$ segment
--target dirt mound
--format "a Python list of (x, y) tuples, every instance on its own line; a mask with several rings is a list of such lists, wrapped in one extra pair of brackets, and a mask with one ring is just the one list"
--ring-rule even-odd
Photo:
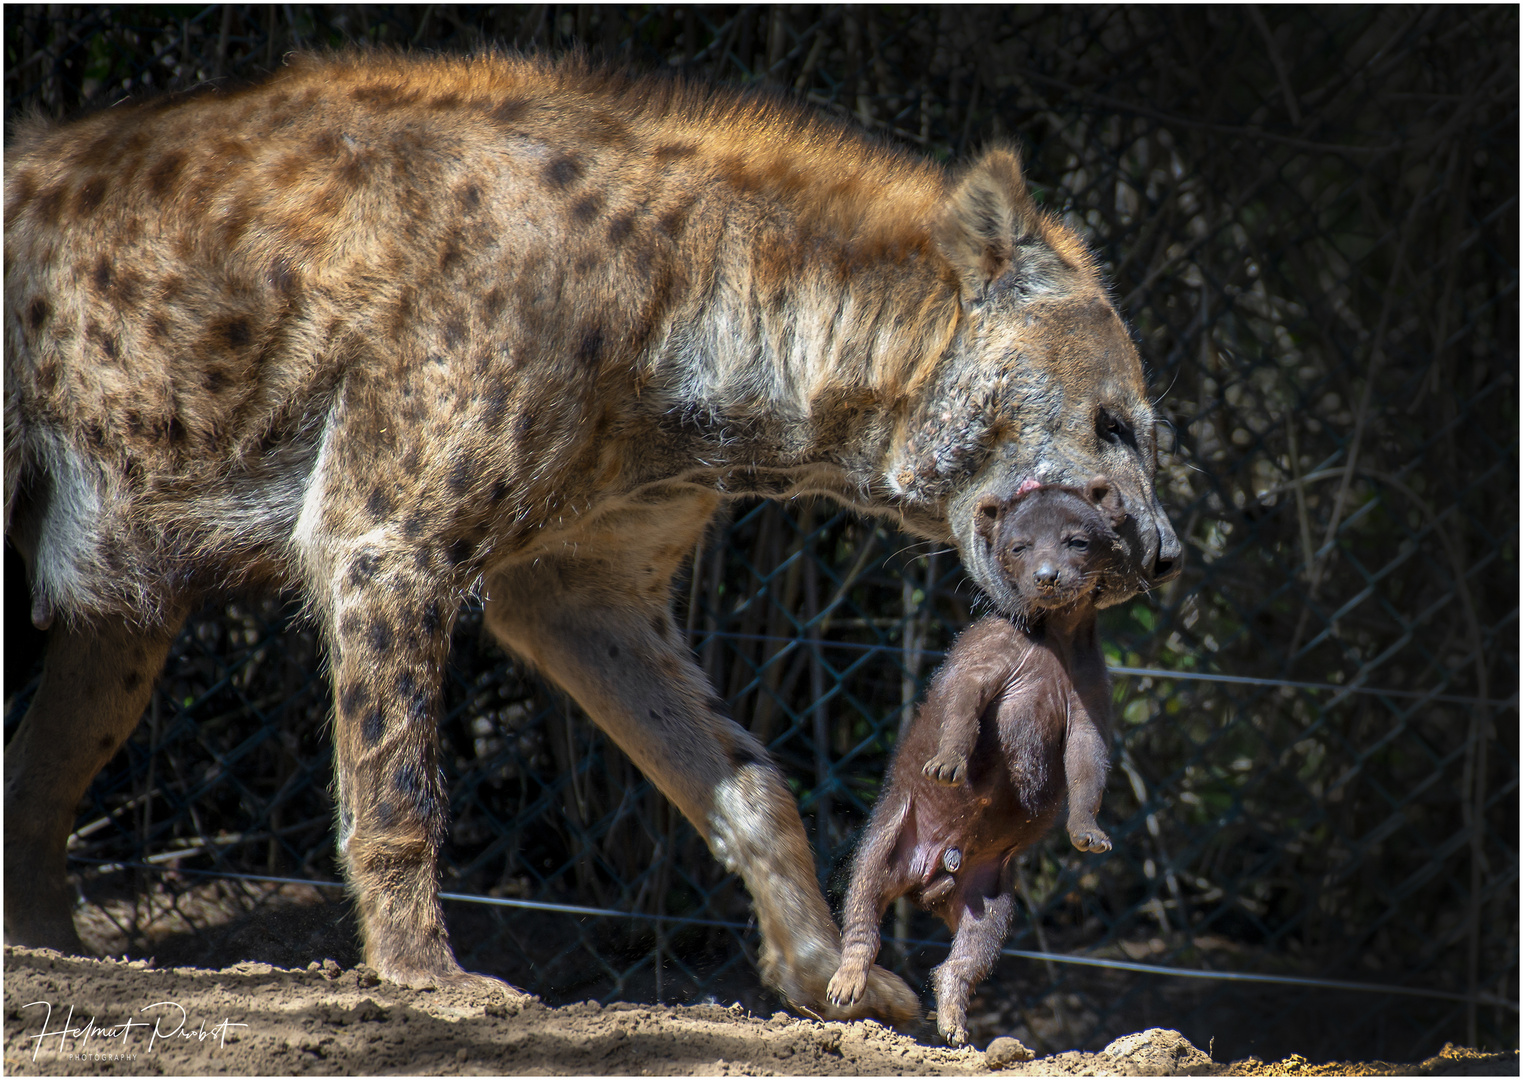
[(1029, 1061), (1014, 1040), (1000, 1040), (987, 1051), (929, 1046), (870, 1022), (823, 1023), (778, 1013), (767, 1019), (715, 1005), (678, 1007), (585, 1003), (550, 1009), (535, 999), (514, 1000), (450, 991), (412, 991), (381, 982), (365, 966), (346, 970), (331, 960), (295, 971), (252, 962), (217, 971), (192, 968), (153, 969), (146, 963), (64, 957), (50, 951), (6, 947), (4, 963), (4, 1064), (7, 1074), (262, 1074), (905, 1075), (978, 1075), (1000, 1068), (1012, 1075), (1412, 1075), (1518, 1075), (1518, 1055), (1488, 1055), (1446, 1047), (1444, 1054), (1416, 1065), (1284, 1062), (1217, 1064), (1173, 1030), (1154, 1029), (1118, 1040), (1099, 1054), (1072, 1052)]

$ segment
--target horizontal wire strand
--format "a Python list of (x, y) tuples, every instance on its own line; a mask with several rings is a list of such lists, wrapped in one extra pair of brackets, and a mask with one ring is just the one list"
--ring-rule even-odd
[[(1008, 948), (1001, 951), (1005, 956), (1173, 977), (1251, 983), (1315, 987), (1323, 989), (1435, 998), (1519, 1010), (1519, 1003), (1485, 993), (1470, 995), (1452, 991), (1303, 977), (1174, 968), (1144, 963)], [(479, 896), (465, 893), (439, 892), (439, 899), (570, 915), (621, 918), (723, 928), (746, 932), (756, 928), (750, 923), (655, 914), (533, 900)], [(150, 864), (69, 856), (71, 861), (93, 865), (102, 873), (133, 869), (213, 878), (296, 885), (344, 890), (344, 883), (209, 870), (179, 869)], [(885, 941), (918, 947), (949, 948), (949, 944), (924, 939), (885, 937)]]
[[(1356, 685), (1344, 685), (1236, 675), (1108, 665), (1109, 673), (1137, 677), (1163, 678), (1184, 681), (1199, 681), (1293, 689), (1341, 694), (1363, 694), (1502, 708), (1515, 708), (1519, 702), (1517, 692), (1503, 700)], [(705, 639), (716, 638), (775, 642), (803, 646), (853, 649), (863, 651), (902, 652), (902, 646), (893, 644), (873, 644), (833, 641), (808, 637), (791, 638), (782, 636), (716, 631), (695, 631), (693, 648)], [(944, 658), (947, 654), (942, 650), (922, 649), (919, 654), (933, 658)]]

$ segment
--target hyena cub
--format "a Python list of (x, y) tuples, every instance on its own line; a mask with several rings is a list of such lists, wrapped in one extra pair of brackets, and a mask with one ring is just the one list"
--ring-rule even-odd
[(972, 988), (993, 967), (1013, 912), (1012, 857), (1037, 842), (1055, 821), (1067, 794), (1069, 838), (1079, 850), (1107, 852), (1111, 842), (1095, 822), (1108, 770), (1109, 680), (1096, 632), (1096, 598), (1123, 555), (1116, 529), (1126, 515), (1110, 482), (1099, 476), (1082, 489), (1031, 484), (1006, 503), (986, 498), (977, 509), (977, 528), (1023, 609), (1007, 617), (987, 616), (961, 635), (935, 677), (928, 697), (901, 739), (886, 789), (875, 807), (856, 859), (845, 904), (842, 961), (827, 991), (838, 1006), (857, 1000), (880, 945), (879, 926), (888, 904), (904, 895), (939, 916), (955, 932), (951, 954), (934, 973), (939, 1032), (955, 1045), (967, 1041), (966, 1010)]

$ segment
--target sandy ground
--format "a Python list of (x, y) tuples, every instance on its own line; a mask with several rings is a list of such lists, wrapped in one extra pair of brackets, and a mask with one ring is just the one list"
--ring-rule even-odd
[(670, 1007), (585, 1003), (550, 1009), (535, 999), (514, 1000), (446, 991), (413, 991), (383, 983), (364, 965), (347, 971), (331, 960), (300, 971), (251, 962), (216, 971), (194, 968), (155, 969), (147, 963), (65, 957), (50, 951), (6, 947), (4, 957), (4, 1068), (9, 1075), (373, 1074), (794, 1075), (979, 1075), (998, 1070), (1015, 1075), (1518, 1075), (1517, 1053), (1488, 1055), (1451, 1047), (1424, 1063), (1309, 1063), (1304, 1061), (1216, 1063), (1173, 1031), (1154, 1029), (1118, 1040), (1098, 1054), (1072, 1052), (1026, 1061), (1014, 1040), (997, 1040), (984, 1049), (927, 1045), (871, 1022), (823, 1023), (782, 1013), (762, 1018), (719, 1006)]

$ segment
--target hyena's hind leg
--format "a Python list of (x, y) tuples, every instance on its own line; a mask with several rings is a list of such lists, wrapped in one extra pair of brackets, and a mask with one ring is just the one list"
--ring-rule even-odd
[(694, 537), (677, 535), (671, 523), (685, 520), (679, 508), (661, 508), (642, 529), (631, 525), (620, 548), (600, 544), (597, 555), (547, 557), (489, 576), (486, 623), (503, 642), (565, 688), (638, 767), (692, 823), (724, 865), (740, 875), (752, 897), (763, 938), (762, 978), (797, 1007), (828, 1020), (872, 1016), (900, 1026), (919, 1020), (918, 1000), (901, 979), (882, 968), (871, 969), (863, 996), (852, 1006), (837, 1009), (827, 998), (827, 984), (840, 961), (840, 938), (816, 880), (813, 856), (788, 784), (758, 741), (726, 714), (673, 624), (667, 607), (670, 575)]
[(66, 848), (78, 803), (91, 782), (131, 734), (142, 715), (183, 615), (181, 608), (168, 621), (151, 627), (137, 627), (116, 616), (73, 625), (60, 617), (49, 632), (41, 681), (29, 709), (4, 752), (4, 930), (7, 943), (83, 952), (73, 921), (74, 898), (65, 873)]

